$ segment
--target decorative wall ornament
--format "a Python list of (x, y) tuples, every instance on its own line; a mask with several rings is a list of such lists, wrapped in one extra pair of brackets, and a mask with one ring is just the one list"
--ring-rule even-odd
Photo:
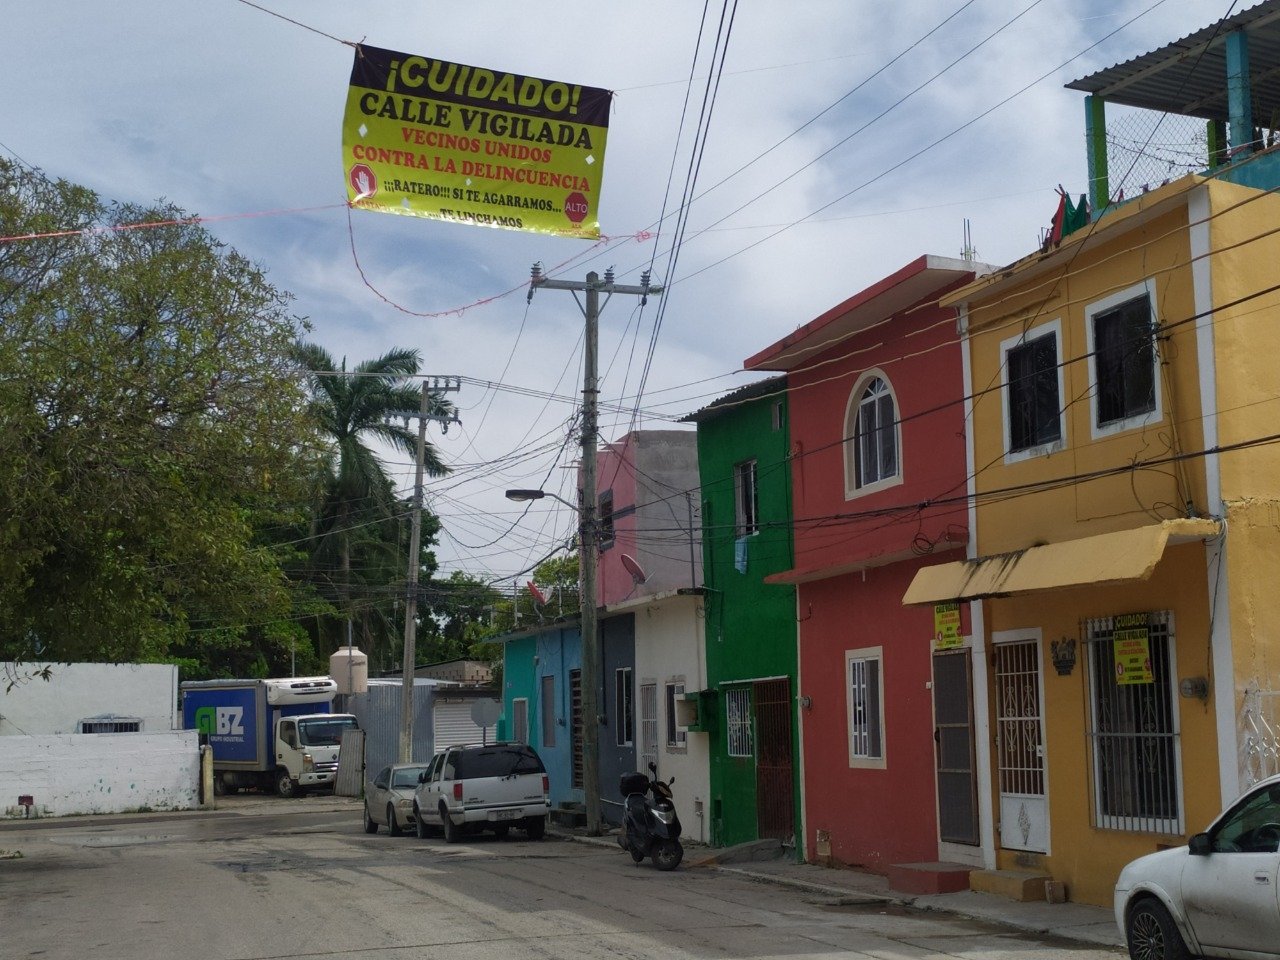
[(1076, 642), (1074, 638), (1065, 637), (1056, 641), (1051, 641), (1051, 659), (1059, 676), (1068, 676), (1072, 674), (1077, 661)]

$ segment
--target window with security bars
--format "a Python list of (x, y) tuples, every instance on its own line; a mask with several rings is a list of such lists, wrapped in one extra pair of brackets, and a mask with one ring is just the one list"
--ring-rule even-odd
[(1005, 355), (1008, 380), (1006, 388), (1009, 452), (1017, 452), (1062, 440), (1062, 406), (1059, 387), (1058, 346), (1056, 334), (1051, 331), (1028, 339), (1008, 349)]
[(137, 718), (111, 717), (98, 717), (81, 720), (79, 724), (79, 732), (84, 734), (129, 733), (141, 732), (143, 722)]
[(1150, 301), (1145, 293), (1112, 309), (1096, 314), (1092, 317), (1097, 384), (1097, 425), (1102, 426), (1155, 411), (1155, 353)]
[(1176, 701), (1173, 617), (1168, 611), (1085, 620), (1090, 686), (1090, 743), (1092, 758), (1094, 825), (1103, 828), (1174, 835), (1184, 833), (1180, 796), (1180, 739)]
[(726, 714), (727, 752), (730, 757), (751, 757), (753, 753), (751, 707), (751, 688), (735, 688), (725, 690)]
[(848, 697), (849, 747), (850, 763), (854, 766), (883, 766), (883, 714), (881, 692), (882, 647), (846, 652), (846, 677)]

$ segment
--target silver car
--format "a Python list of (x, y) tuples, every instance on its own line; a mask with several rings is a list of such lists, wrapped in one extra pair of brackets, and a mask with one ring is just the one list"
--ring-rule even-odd
[(398, 836), (404, 831), (413, 829), (413, 793), (420, 776), (427, 768), (427, 764), (406, 764), (383, 767), (366, 785), (363, 815), (364, 830), (368, 834), (376, 833), (380, 825), (386, 825), (389, 835)]
[(1116, 918), (1134, 960), (1185, 960), (1190, 956), (1268, 960), (1280, 957), (1280, 775), (1259, 782), (1226, 810), (1205, 832), (1191, 836), (1188, 845), (1150, 854), (1127, 864), (1117, 880), (1114, 902)]

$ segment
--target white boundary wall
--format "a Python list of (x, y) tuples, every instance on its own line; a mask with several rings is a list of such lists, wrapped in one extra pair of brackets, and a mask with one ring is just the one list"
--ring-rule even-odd
[(22, 794), (34, 797), (31, 817), (115, 813), (136, 811), (193, 809), (199, 806), (200, 763), (197, 731), (174, 731), (165, 733), (89, 734), (0, 737), (0, 810), (6, 818), (25, 816), (24, 808), (16, 804)]
[[(177, 710), (178, 667), (170, 664), (117, 664), (93, 663), (51, 664), (49, 682), (32, 675), (46, 665), (39, 663), (0, 663), (0, 735), (39, 735), (78, 733), (80, 720), (109, 715), (140, 719), (142, 733), (156, 733), (181, 728)], [(0, 803), (10, 802), (1, 793)]]

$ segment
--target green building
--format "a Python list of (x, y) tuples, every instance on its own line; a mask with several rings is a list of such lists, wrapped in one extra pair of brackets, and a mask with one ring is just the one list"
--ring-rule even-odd
[(785, 377), (775, 377), (735, 391), (684, 419), (696, 423), (702, 504), (707, 688), (699, 705), (700, 724), (710, 737), (711, 840), (718, 847), (764, 838), (776, 838), (789, 846), (801, 837), (800, 768), (796, 708), (797, 640), (795, 587), (765, 582), (767, 577), (792, 569), (791, 485)]

